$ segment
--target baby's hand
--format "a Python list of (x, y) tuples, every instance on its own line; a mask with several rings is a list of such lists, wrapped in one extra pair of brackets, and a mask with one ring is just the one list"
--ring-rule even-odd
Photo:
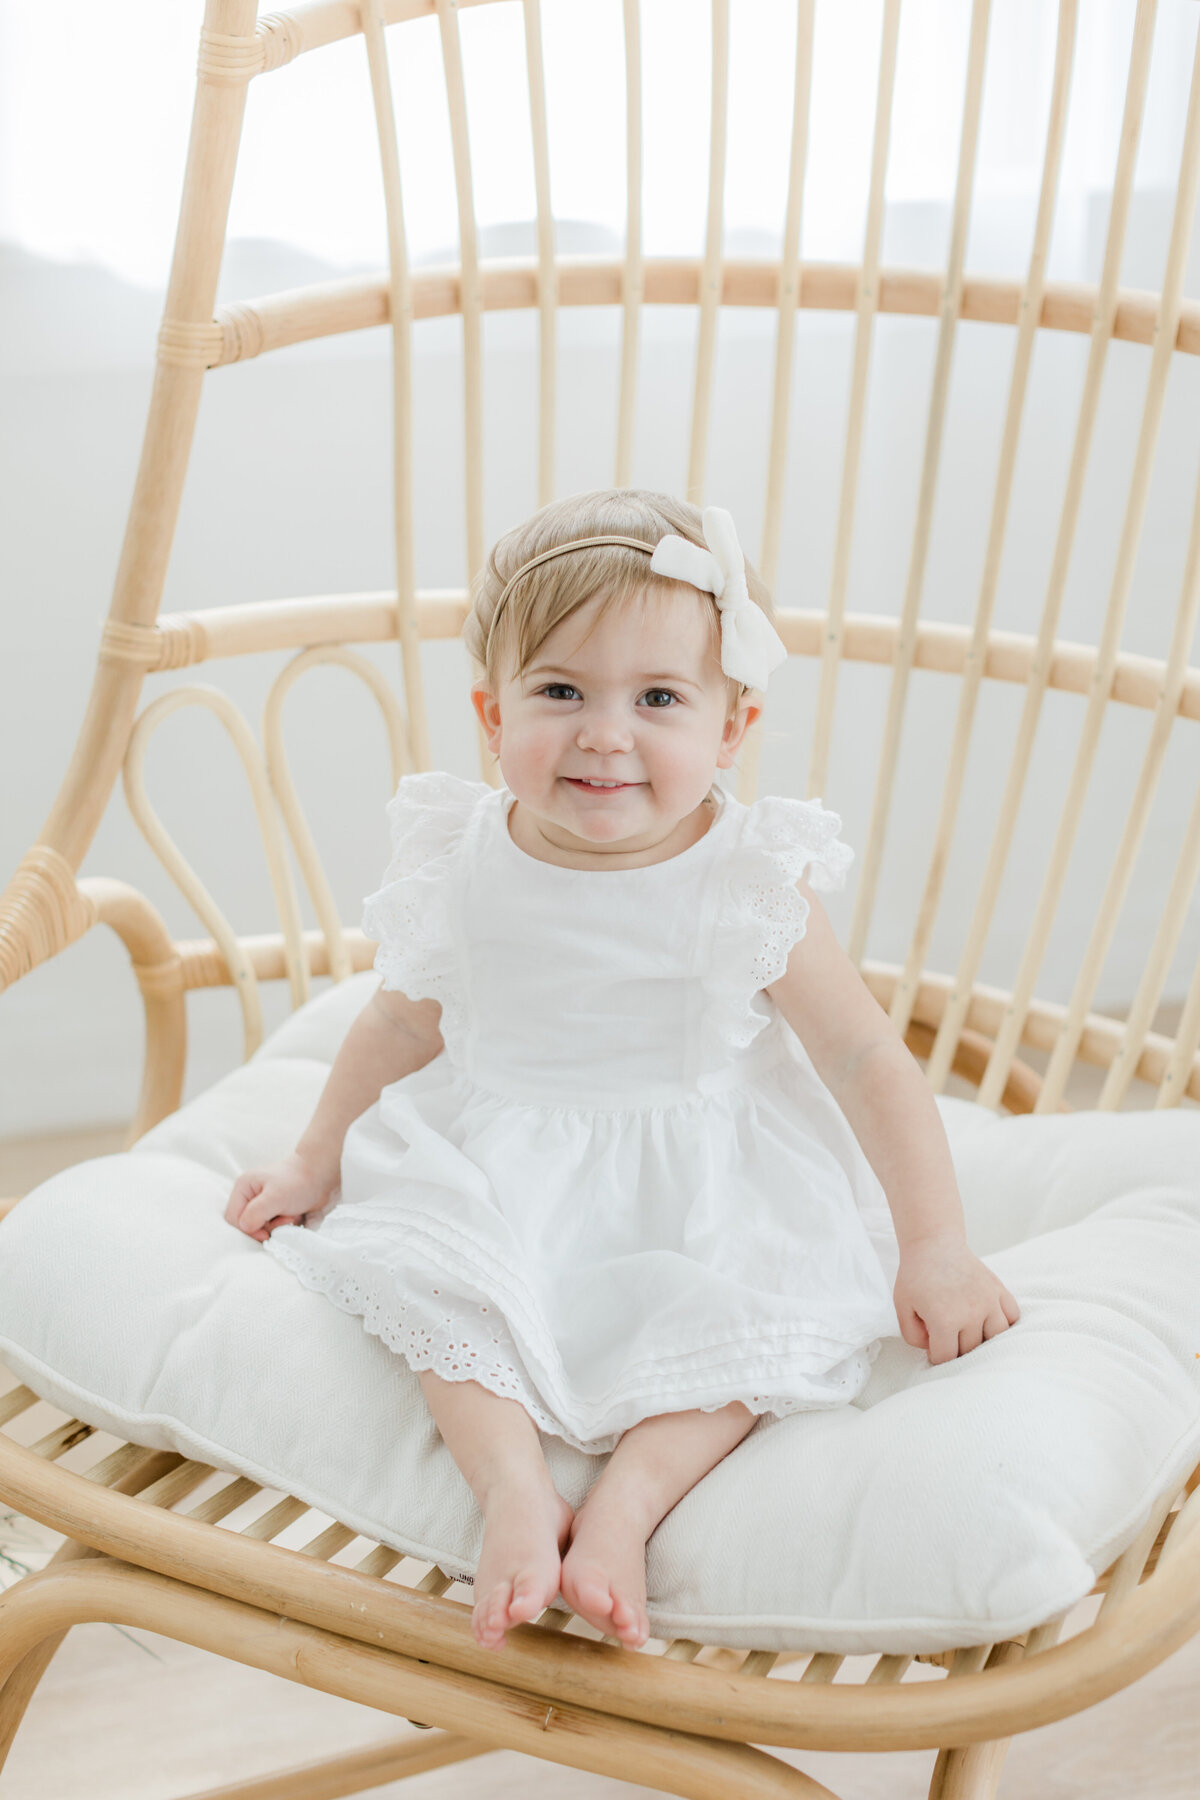
[(321, 1209), (329, 1196), (330, 1189), (321, 1182), (316, 1172), (295, 1153), (267, 1169), (244, 1172), (235, 1182), (224, 1215), (225, 1220), (263, 1243), (277, 1226), (300, 1224), (307, 1213)]
[(960, 1234), (922, 1239), (902, 1247), (899, 1271), (893, 1293), (902, 1336), (909, 1345), (927, 1350), (930, 1364), (939, 1364), (965, 1354), (1017, 1322), (1021, 1314), (1017, 1301), (996, 1275), (973, 1254)]

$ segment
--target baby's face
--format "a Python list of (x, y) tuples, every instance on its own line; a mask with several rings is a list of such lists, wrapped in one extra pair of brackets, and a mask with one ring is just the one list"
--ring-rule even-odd
[(658, 845), (705, 800), (717, 768), (730, 767), (745, 731), (761, 709), (744, 698), (734, 716), (728, 717), (728, 687), (715, 652), (710, 603), (704, 596), (673, 587), (651, 586), (597, 618), (599, 600), (589, 602), (549, 635), (521, 676), (508, 675), (495, 695), (478, 682), (471, 695), (505, 781), (518, 802), (536, 815), (553, 841), (568, 849), (602, 848), (633, 852)]

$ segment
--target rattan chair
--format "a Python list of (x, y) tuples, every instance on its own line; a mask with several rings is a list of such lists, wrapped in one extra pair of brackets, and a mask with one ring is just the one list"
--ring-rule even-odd
[[(123, 939), (145, 1004), (146, 1062), (133, 1139), (179, 1106), (188, 989), (234, 987), (250, 1054), (261, 1038), (259, 983), (287, 979), (296, 1005), (311, 981), (370, 967), (373, 947), (340, 921), (284, 760), (278, 708), (289, 685), (313, 663), (336, 661), (368, 682), (388, 721), (395, 774), (431, 765), (421, 644), (459, 634), (466, 593), (415, 591), (412, 370), (423, 318), (461, 315), (465, 400), (465, 565), (483, 559), (482, 315), (494, 308), (536, 308), (540, 331), (538, 500), (554, 494), (557, 324), (561, 307), (618, 308), (622, 330), (615, 376), (616, 484), (631, 480), (643, 309), (666, 303), (698, 312), (687, 492), (705, 496), (719, 322), (731, 308), (764, 308), (777, 324), (759, 565), (780, 596), (782, 636), (817, 675), (808, 793), (826, 792), (836, 702), (859, 664), (880, 671), (879, 759), (847, 940), (866, 980), (940, 1090), (964, 1080), (981, 1103), (1015, 1112), (1060, 1110), (1070, 1082), (1099, 1108), (1193, 1105), (1200, 1096), (1200, 973), (1169, 1030), (1155, 1028), (1169, 970), (1182, 949), (1200, 856), (1200, 804), (1186, 823), (1125, 1017), (1100, 1012), (1095, 998), (1169, 749), (1183, 738), (1194, 769), (1200, 669), (1187, 666), (1200, 588), (1200, 524), (1194, 522), (1172, 637), (1159, 658), (1119, 647), (1170, 375), (1200, 348), (1200, 304), (1182, 296), (1200, 153), (1200, 79), (1194, 77), (1161, 293), (1121, 291), (1119, 279), (1155, 24), (1154, 0), (1138, 0), (1101, 277), (1095, 288), (1046, 281), (1075, 50), (1076, 0), (1062, 0), (1039, 205), (1025, 279), (969, 279), (964, 264), (987, 56), (988, 0), (973, 0), (949, 256), (939, 274), (883, 268), (880, 247), (901, 0), (885, 0), (865, 240), (859, 267), (799, 263), (814, 43), (814, 0), (798, 0), (793, 124), (781, 259), (739, 263), (722, 252), (730, 4), (714, 0), (708, 226), (703, 257), (660, 261), (643, 256), (639, 4), (623, 0), (628, 92), (628, 231), (624, 255), (607, 261), (555, 258), (538, 0), (523, 0), (538, 211), (536, 258), (488, 264), (478, 257), (459, 30), (467, 0), (315, 0), (256, 20), (254, 0), (208, 0), (183, 203), (140, 470), (90, 704), (71, 766), (43, 831), (0, 901), (0, 987), (12, 984), (102, 922)], [(797, 1658), (679, 1641), (635, 1654), (570, 1629), (562, 1611), (513, 1631), (502, 1654), (480, 1651), (450, 1577), (380, 1545), (351, 1567), (331, 1561), (355, 1534), (335, 1522), (297, 1551), (272, 1542), (307, 1509), (287, 1496), (243, 1529), (221, 1527), (257, 1490), (239, 1477), (181, 1511), (211, 1469), (130, 1443), (85, 1466), (90, 1427), (69, 1418), (27, 1445), (0, 1431), (0, 1500), (66, 1536), (53, 1563), (0, 1598), (0, 1762), (61, 1636), (76, 1622), (105, 1619), (145, 1628), (440, 1729), (272, 1778), (222, 1787), (224, 1798), (336, 1796), (501, 1747), (691, 1796), (815, 1795), (829, 1791), (760, 1746), (866, 1751), (936, 1747), (935, 1800), (980, 1800), (995, 1792), (1008, 1738), (1100, 1701), (1162, 1661), (1200, 1627), (1200, 1496), (1165, 1493), (1141, 1536), (1098, 1581), (1095, 1620), (1064, 1638), (1061, 1616), (1016, 1639), (929, 1657), (939, 1677), (904, 1680), (912, 1656), (882, 1655), (863, 1681), (832, 1683), (843, 1657), (813, 1655), (798, 1682), (767, 1678)], [(175, 618), (157, 615), (206, 372), (301, 341), (391, 322), (394, 354), (396, 592), (221, 606)], [(361, 31), (382, 159), (390, 257), (388, 274), (216, 308), (215, 295), (243, 115), (252, 86), (286, 63)], [(229, 924), (149, 808), (140, 773), (148, 738), (165, 713), (194, 702), (214, 707), (245, 761), (279, 902), (280, 932), (249, 936)], [(923, 318), (934, 359), (902, 600), (893, 617), (846, 610), (873, 333), (888, 312)], [(1005, 332), (1013, 357), (977, 598), (969, 626), (921, 617), (956, 335), (963, 319)], [(795, 574), (780, 567), (797, 309), (854, 314), (848, 404), (827, 600), (809, 609), (790, 604)], [(997, 631), (992, 621), (1037, 333), (1082, 333), (1088, 352), (1053, 557), (1036, 635)], [(437, 13), (457, 183), (460, 266), (420, 273), (408, 268), (385, 30)], [(1145, 395), (1109, 591), (1090, 643), (1061, 641), (1059, 623), (1108, 353), (1115, 340), (1145, 347)], [(939, 726), (938, 708), (909, 706), (917, 670), (954, 695), (953, 719), (924, 765), (944, 772), (919, 847), (925, 879), (903, 961), (868, 956), (905, 730)], [(1111, 819), (1106, 877), (1072, 935), (1081, 950), (1066, 1003), (1037, 992), (1106, 725), (1141, 708), (1148, 724), (1127, 815)], [(1055, 689), (1074, 710), (1075, 754), (1015, 972), (1005, 987), (979, 979), (1015, 840), (1038, 777), (1034, 735)], [(966, 768), (992, 690), (1021, 696), (1015, 732), (988, 748), (1004, 787), (948, 967), (929, 964), (964, 814)], [(122, 770), (130, 807), (209, 935), (175, 942), (153, 905), (126, 883), (77, 874)], [(295, 650), (273, 689), (261, 753), (236, 707), (209, 687), (173, 686), (138, 715), (145, 678), (223, 657)], [(375, 666), (346, 646), (394, 639), (402, 651), (403, 708)], [(320, 927), (303, 930), (283, 845), (288, 833)], [(22, 1386), (0, 1394), (0, 1427), (28, 1412), (38, 1397)], [(757, 791), (760, 725), (739, 765), (743, 798)]]

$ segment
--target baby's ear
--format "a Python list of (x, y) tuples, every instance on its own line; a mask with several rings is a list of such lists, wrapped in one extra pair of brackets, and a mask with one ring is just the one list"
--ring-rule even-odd
[(736, 712), (726, 720), (718, 760), (718, 767), (730, 767), (750, 727), (761, 714), (763, 709), (761, 703), (748, 694), (739, 702)]
[(470, 691), (471, 702), (487, 739), (489, 749), (494, 753), (498, 750), (500, 734), (500, 711), (498, 702), (484, 681), (480, 680), (472, 684)]

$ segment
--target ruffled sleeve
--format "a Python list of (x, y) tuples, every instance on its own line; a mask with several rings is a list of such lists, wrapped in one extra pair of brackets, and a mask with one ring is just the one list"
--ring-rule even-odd
[(449, 885), (456, 856), (467, 821), (490, 787), (439, 771), (405, 775), (387, 808), (393, 853), (378, 890), (364, 899), (362, 921), (363, 934), (379, 943), (374, 963), (385, 989), (400, 990), (411, 1000), (434, 998), (442, 1005), (441, 1031), (448, 1048), (464, 1012), (453, 937)]
[(715, 1011), (711, 1019), (723, 1044), (744, 1049), (772, 1018), (773, 1007), (761, 990), (784, 974), (791, 948), (804, 936), (810, 903), (796, 889), (801, 877), (815, 890), (832, 892), (842, 888), (855, 853), (840, 840), (841, 818), (817, 801), (766, 795), (748, 807), (739, 842), (731, 852), (718, 912), (709, 998)]

